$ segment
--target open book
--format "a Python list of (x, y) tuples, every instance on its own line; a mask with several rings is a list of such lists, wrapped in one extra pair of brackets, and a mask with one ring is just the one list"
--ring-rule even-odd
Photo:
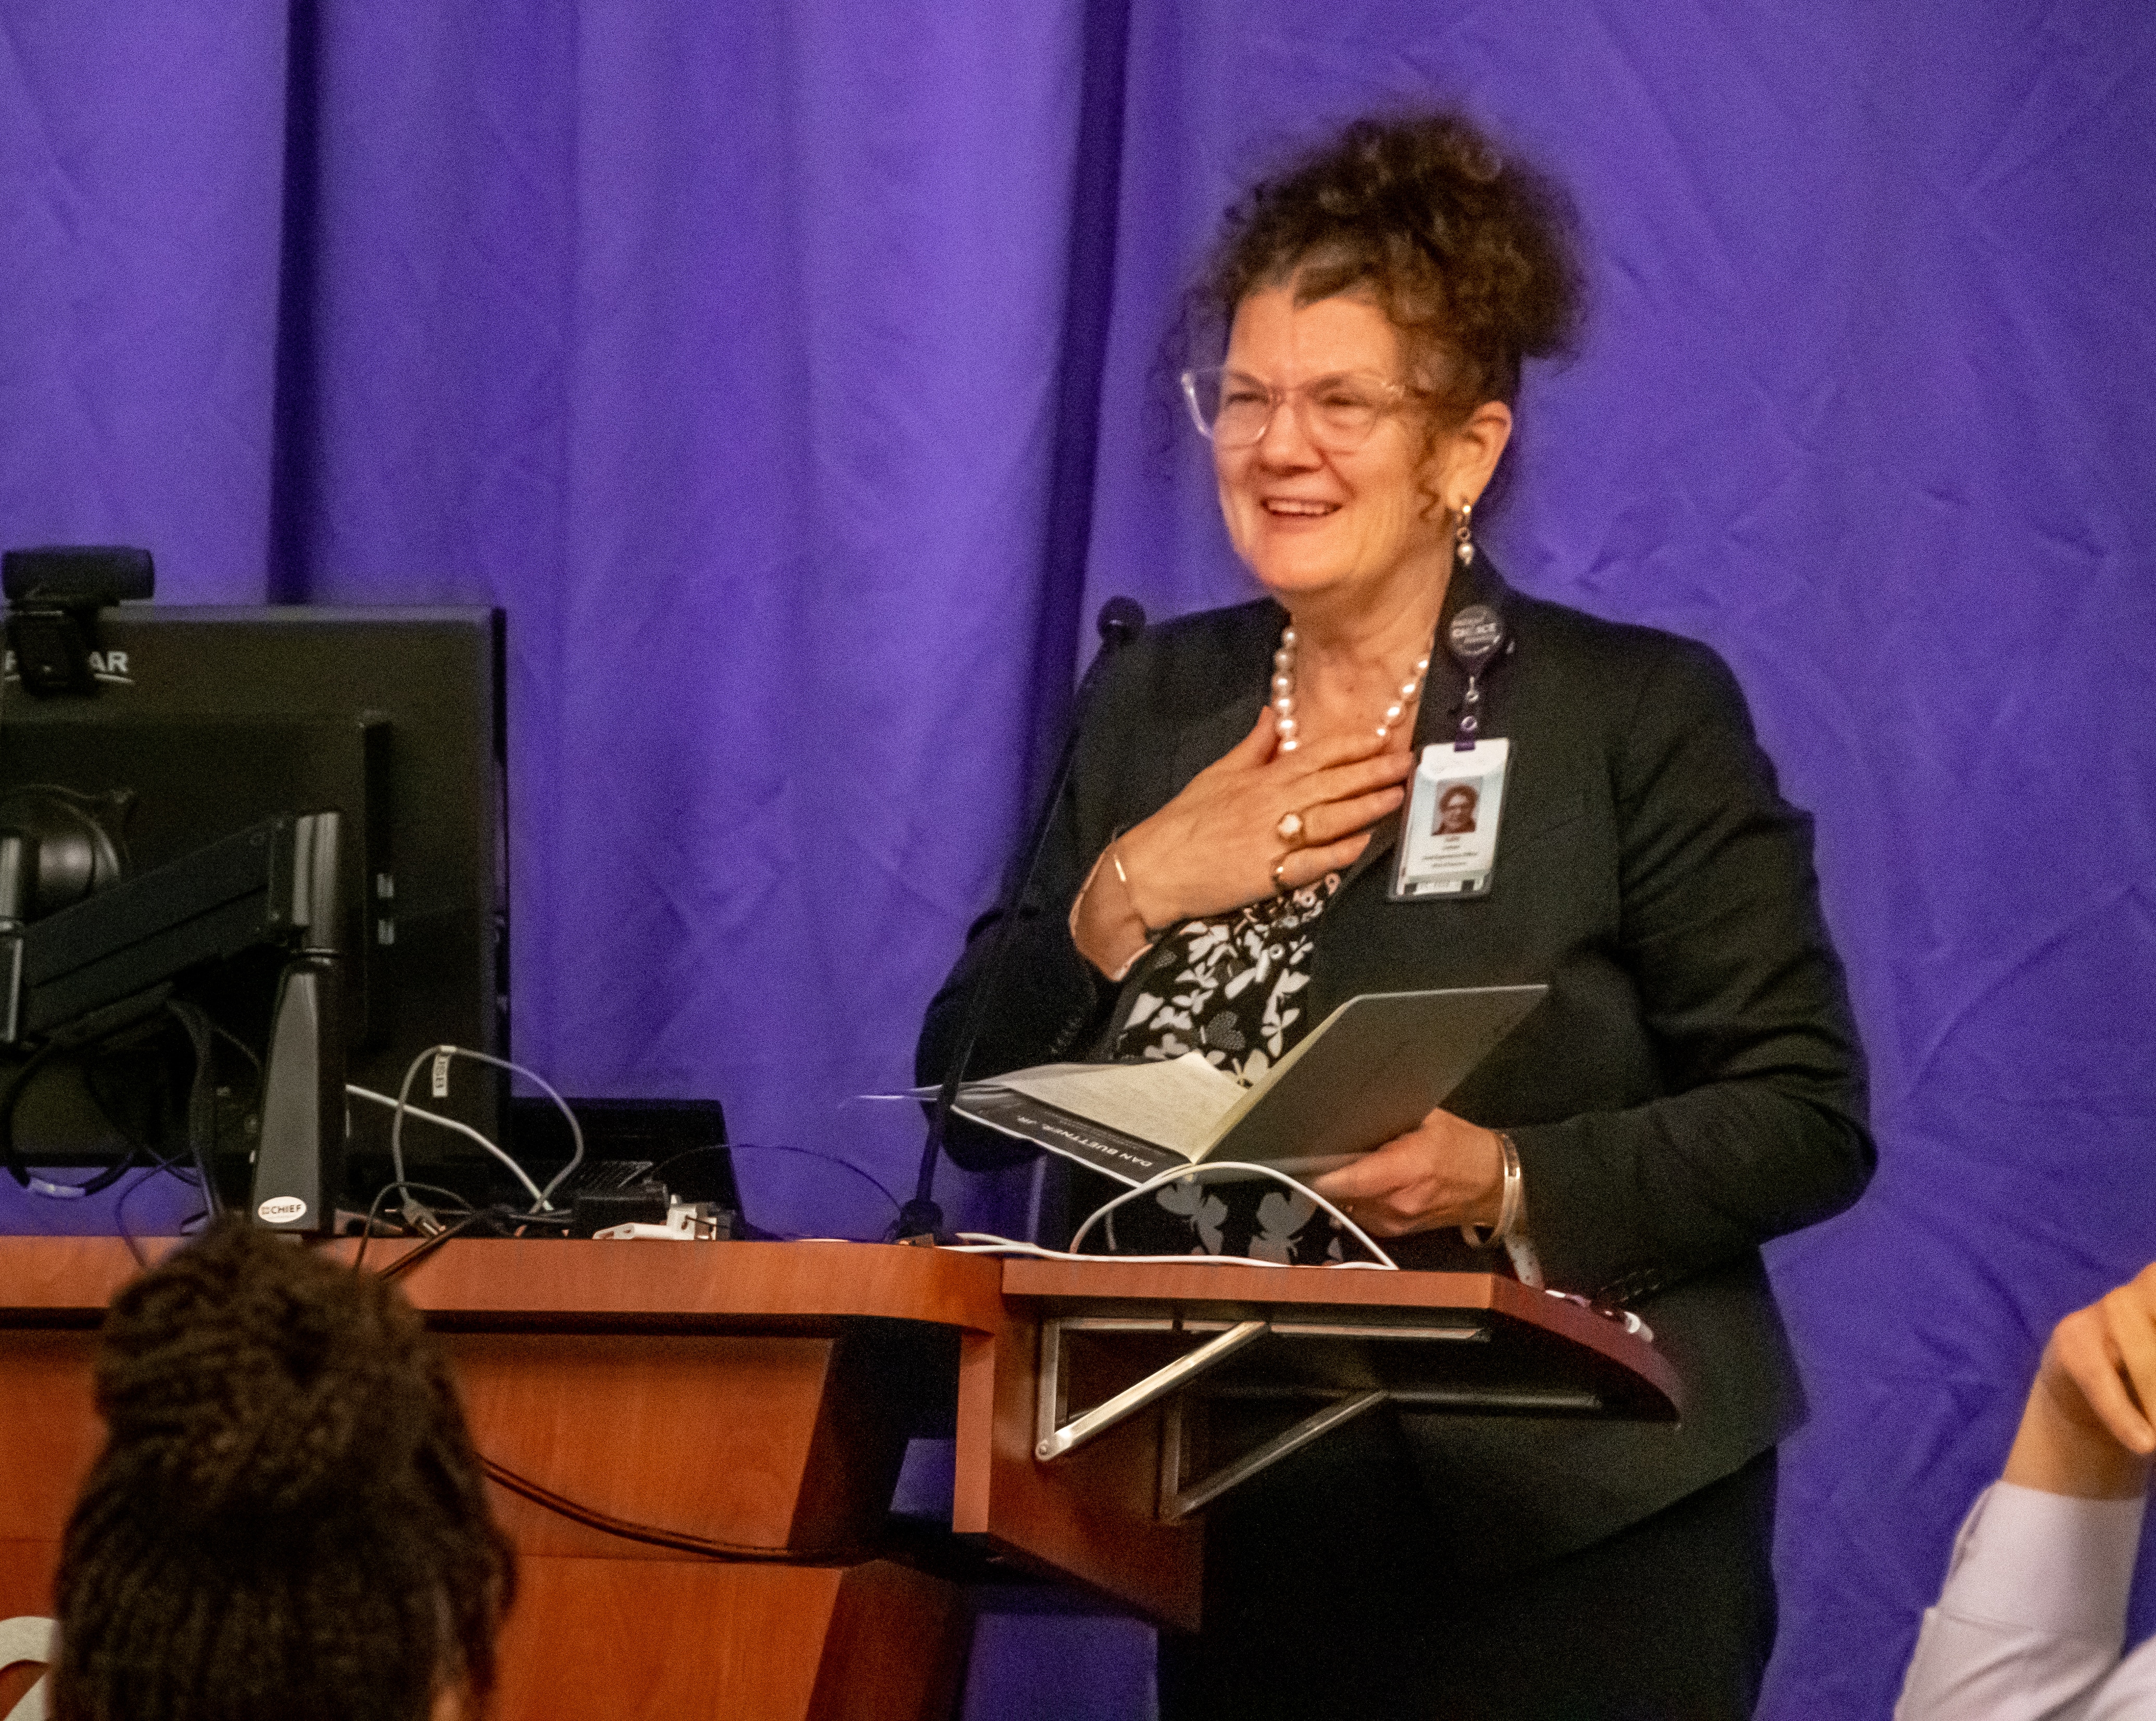
[(1170, 1061), (1041, 1066), (962, 1085), (953, 1110), (973, 1121), (1049, 1150), (1133, 1186), (1183, 1163), (1261, 1160), (1298, 1176), (1327, 1170), (1414, 1128), (1548, 992), (1544, 985), (1360, 995), (1342, 1004), (1248, 1088), (1194, 1052)]

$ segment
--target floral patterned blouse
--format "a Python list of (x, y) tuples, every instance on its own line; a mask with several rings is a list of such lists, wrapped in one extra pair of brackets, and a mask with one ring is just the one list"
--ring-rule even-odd
[[(1309, 984), (1316, 924), (1341, 886), (1337, 872), (1310, 886), (1245, 906), (1222, 918), (1188, 921), (1171, 930), (1140, 963), (1127, 983), (1136, 993), (1110, 1052), (1114, 1059), (1169, 1059), (1195, 1051), (1247, 1084), (1258, 1081), (1312, 1026), (1301, 996)], [(1142, 1202), (1111, 1216), (1123, 1221), (1122, 1236), (1110, 1232), (1110, 1245), (1125, 1252), (1240, 1254), (1304, 1265), (1343, 1258), (1342, 1232), (1308, 1196), (1255, 1178), (1249, 1181), (1175, 1184), (1157, 1192), (1157, 1209)]]

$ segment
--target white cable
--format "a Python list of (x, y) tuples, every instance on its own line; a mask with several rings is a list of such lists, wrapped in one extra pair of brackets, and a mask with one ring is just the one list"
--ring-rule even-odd
[[(1306, 1196), (1327, 1212), (1370, 1252), (1377, 1263), (1388, 1269), (1398, 1270), (1396, 1263), (1342, 1210), (1322, 1196), (1276, 1167), (1255, 1162), (1203, 1161), (1164, 1171), (1106, 1202), (1089, 1216), (1070, 1241), (1069, 1251), (1074, 1254), (1092, 1226), (1119, 1206), (1171, 1183), (1219, 1171), (1235, 1170), (1269, 1177)], [(1229, 1259), (1244, 1257), (1219, 1257), (1208, 1258)]]
[[(960, 1232), (961, 1245), (947, 1247), (947, 1252), (1018, 1255), (1059, 1261), (1151, 1264), (1224, 1264), (1279, 1269), (1294, 1264), (1248, 1257), (1192, 1254), (1147, 1256), (1079, 1254), (987, 1233)], [(1354, 1260), (1317, 1263), (1322, 1270), (1358, 1269), (1383, 1271), (1399, 1270), (1389, 1263), (1375, 1261)]]
[(987, 1233), (960, 1232), (961, 1243), (948, 1252), (1016, 1254), (1052, 1260), (1081, 1260), (1095, 1263), (1111, 1257), (1118, 1263), (1166, 1263), (1214, 1264), (1216, 1260), (1230, 1264), (1276, 1268), (1288, 1264), (1246, 1257), (1225, 1256), (1218, 1257), (1196, 1254), (1104, 1257), (1098, 1255), (1082, 1255)]
[(563, 1097), (543, 1078), (525, 1066), (486, 1053), (444, 1043), (423, 1048), (408, 1065), (398, 1090), (391, 1133), (391, 1155), (398, 1181), (405, 1178), (401, 1151), (401, 1131), (404, 1116), (412, 1110), (408, 1099), (410, 1087), (422, 1065), (429, 1058), (444, 1056), (466, 1058), (528, 1078), (555, 1104), (568, 1124), (574, 1147), (572, 1157), (536, 1196), (534, 1212), (547, 1208), (552, 1193), (582, 1164), (586, 1149), (579, 1122)]
[[(461, 1121), (408, 1104), (404, 1109), (407, 1116), (454, 1131), (470, 1140), (504, 1164), (533, 1197), (535, 1203), (543, 1203), (544, 1197), (534, 1181), (507, 1153), (475, 1129)], [(376, 1103), (387, 1109), (396, 1109), (398, 1102), (392, 1097), (356, 1084), (346, 1083), (346, 1094)], [(398, 1167), (401, 1177), (401, 1161)]]

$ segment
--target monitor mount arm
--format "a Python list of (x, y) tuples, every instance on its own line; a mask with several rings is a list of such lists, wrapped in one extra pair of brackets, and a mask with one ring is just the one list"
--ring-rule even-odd
[(264, 1228), (317, 1235), (331, 1232), (343, 1178), (346, 1108), (340, 915), (339, 813), (276, 816), (26, 925), (23, 914), (37, 861), (32, 839), (18, 830), (0, 830), (0, 1046), (20, 1048), (108, 1020), (116, 1026), (131, 1018), (131, 1001), (162, 1002), (162, 990), (186, 970), (265, 945), (289, 948), (274, 1011), (249, 1203), (250, 1222)]

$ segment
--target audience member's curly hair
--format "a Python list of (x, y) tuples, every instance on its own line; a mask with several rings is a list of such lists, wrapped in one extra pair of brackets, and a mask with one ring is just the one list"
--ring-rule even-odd
[(1192, 295), (1190, 325), (1203, 337), (1223, 342), (1238, 307), (1254, 290), (1292, 284), (1299, 305), (1353, 292), (1368, 293), (1403, 335), (1410, 374), (1422, 381), (1438, 418), (1455, 423), (1485, 401), (1515, 402), (1522, 360), (1560, 352), (1569, 346), (1580, 315), (1581, 284), (1572, 244), (1573, 218), (1568, 201), (1553, 182), (1502, 154), (1465, 118), (1442, 113), (1386, 120), (1365, 119), (1253, 188), (1228, 214), (1221, 238)]
[(514, 1589), (513, 1553), (486, 1508), (481, 1472), (446, 1367), (417, 1316), (397, 1290), (284, 1241), (228, 1222), (126, 1288), (108, 1314), (95, 1381), (109, 1437), (66, 1529), (58, 1582), (61, 1642), (53, 1697), (59, 1721), (422, 1721), (440, 1690), (459, 1686), (482, 1700), (494, 1680), (494, 1637)]

